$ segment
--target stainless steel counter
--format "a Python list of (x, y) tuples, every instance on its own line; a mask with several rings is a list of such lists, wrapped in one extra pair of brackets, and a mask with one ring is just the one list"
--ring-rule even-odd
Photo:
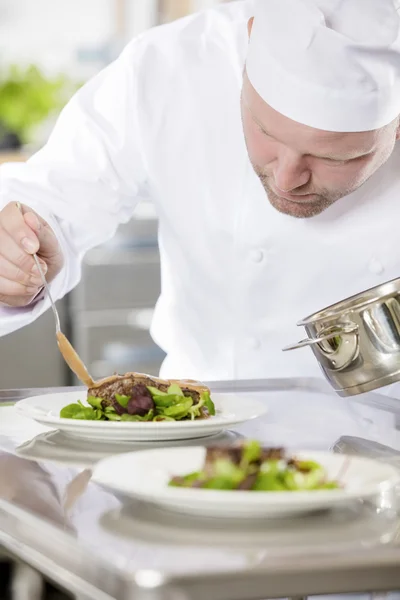
[[(268, 521), (242, 524), (238, 522), (222, 523), (215, 520), (174, 515), (137, 503), (128, 503), (90, 482), (90, 467), (103, 455), (148, 447), (149, 443), (98, 447), (69, 439), (15, 416), (13, 408), (5, 405), (26, 396), (60, 390), (6, 390), (0, 393), (0, 545), (73, 593), (95, 599), (176, 600), (187, 599), (242, 600), (354, 592), (400, 590), (400, 520), (397, 515), (396, 496), (382, 498), (374, 505), (355, 504), (343, 510), (290, 520)], [(303, 447), (332, 449), (374, 456), (400, 465), (400, 434), (396, 428), (394, 415), (400, 407), (400, 401), (374, 394), (350, 400), (336, 397), (323, 381), (302, 379), (212, 383), (212, 390), (238, 391), (253, 395), (268, 403), (269, 411), (263, 419), (240, 426), (234, 432), (208, 440), (224, 444), (240, 436), (254, 436), (269, 444), (283, 444), (292, 449)]]

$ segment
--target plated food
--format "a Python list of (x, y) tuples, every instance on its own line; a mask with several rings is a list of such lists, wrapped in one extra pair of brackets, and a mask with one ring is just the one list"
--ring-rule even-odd
[(315, 461), (301, 459), (288, 453), (282, 448), (270, 448), (262, 447), (261, 443), (255, 440), (247, 440), (230, 447), (212, 446), (206, 448), (205, 458), (202, 469), (191, 473), (172, 477), (169, 482), (170, 486), (178, 487), (217, 490), (245, 490), (259, 492), (289, 492), (305, 490), (309, 491), (315, 490), (338, 489), (341, 485), (338, 480), (330, 479), (323, 465)]
[(88, 389), (86, 404), (79, 400), (62, 408), (60, 412), (60, 417), (69, 419), (144, 422), (157, 421), (175, 421), (205, 419), (215, 415), (215, 406), (210, 396), (210, 390), (205, 386), (199, 383), (186, 380), (164, 380), (137, 373), (128, 373), (124, 375), (116, 375), (99, 382), (93, 387)]
[[(156, 399), (159, 406), (156, 410), (146, 405), (141, 405), (144, 414), (133, 414), (128, 413), (130, 399), (122, 398), (122, 403), (126, 403), (125, 408), (114, 395), (129, 396), (126, 379), (129, 379), (129, 385), (137, 385), (137, 373), (134, 378), (114, 378), (101, 383), (112, 384), (102, 388), (98, 385), (95, 389), (97, 396), (93, 396), (94, 389), (87, 390), (93, 406), (85, 400), (85, 392), (80, 391), (64, 392), (32, 397), (19, 401), (14, 408), (18, 413), (53, 429), (57, 429), (67, 435), (102, 443), (111, 442), (157, 442), (200, 438), (219, 434), (240, 423), (264, 416), (268, 410), (266, 403), (255, 399), (252, 395), (212, 392), (212, 405), (208, 389), (204, 385), (183, 381), (179, 381), (179, 389), (170, 387), (177, 382), (165, 382), (151, 377), (156, 384), (148, 387), (157, 389)], [(136, 410), (140, 395), (135, 398), (134, 406)], [(165, 385), (165, 393), (158, 385)], [(143, 402), (148, 402), (150, 397), (146, 396)], [(153, 395), (150, 399), (156, 404)]]
[[(394, 493), (399, 480), (399, 471), (391, 465), (355, 456), (348, 456), (326, 452), (306, 451), (284, 452), (280, 449), (262, 449), (260, 442), (252, 441), (243, 445), (223, 446), (208, 449), (202, 446), (153, 449), (114, 456), (101, 461), (94, 468), (93, 480), (106, 488), (110, 489), (131, 501), (138, 501), (170, 511), (196, 517), (211, 517), (220, 519), (239, 518), (252, 519), (294, 516), (348, 506), (360, 500), (373, 499), (381, 494)], [(254, 467), (256, 478), (249, 479), (249, 465)], [(213, 483), (207, 488), (203, 486), (204, 482)], [(256, 481), (261, 489), (255, 489)], [(193, 478), (189, 483), (188, 475)]]

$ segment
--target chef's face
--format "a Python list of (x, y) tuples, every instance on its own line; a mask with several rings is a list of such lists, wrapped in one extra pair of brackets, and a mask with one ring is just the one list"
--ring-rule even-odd
[(265, 103), (252, 86), (245, 72), (241, 102), (243, 128), (250, 160), (267, 193), (269, 201), (278, 211), (299, 218), (313, 217), (319, 214), (339, 199), (356, 190), (388, 159), (393, 150), (396, 141), (399, 137), (399, 120), (377, 130), (367, 132), (341, 133), (320, 130), (296, 122), (284, 116)]

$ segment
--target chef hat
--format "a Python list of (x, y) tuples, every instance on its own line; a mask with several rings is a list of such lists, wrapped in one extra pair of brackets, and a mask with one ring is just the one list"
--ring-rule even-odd
[(250, 40), (246, 67), (249, 80), (262, 99), (280, 113), (298, 122), (320, 129), (343, 132), (372, 130), (388, 124), (400, 114), (400, 0), (255, 0), (254, 21)]

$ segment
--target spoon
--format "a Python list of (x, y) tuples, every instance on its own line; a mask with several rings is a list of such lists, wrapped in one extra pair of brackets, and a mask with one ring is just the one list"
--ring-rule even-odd
[[(33, 253), (33, 257), (40, 275), (46, 293), (49, 299), (55, 320), (56, 328), (56, 337), (59, 350), (67, 364), (81, 382), (88, 387), (94, 387), (94, 382), (81, 358), (79, 356), (65, 335), (61, 331), (59, 315), (57, 309), (53, 300), (46, 280), (39, 261), (37, 255)], [(17, 207), (23, 215), (23, 213), (21, 204), (17, 201)]]

